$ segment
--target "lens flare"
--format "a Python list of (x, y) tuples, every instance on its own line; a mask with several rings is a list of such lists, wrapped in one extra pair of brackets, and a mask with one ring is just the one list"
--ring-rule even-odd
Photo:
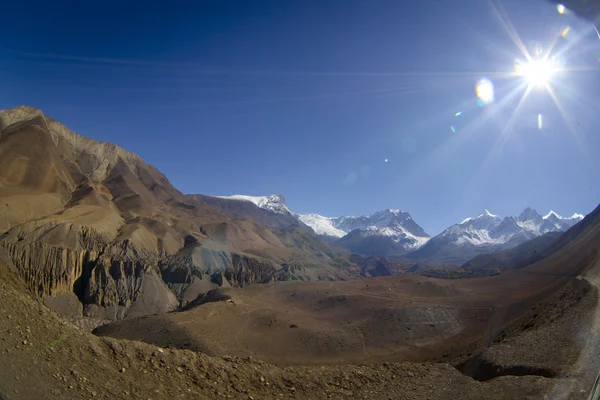
[(475, 88), (476, 90), (476, 95), (483, 105), (491, 104), (494, 100), (494, 87), (492, 82), (489, 79), (485, 78), (478, 81)]
[(550, 81), (553, 76), (558, 70), (556, 63), (550, 60), (542, 59), (536, 59), (524, 63), (519, 60), (516, 60), (514, 66), (517, 75), (523, 77), (530, 86), (546, 86)]
[(559, 14), (565, 14), (566, 10), (566, 7), (562, 4), (558, 4), (557, 6), (557, 10)]
[(542, 114), (538, 114), (538, 130), (542, 130), (543, 124), (542, 118)]

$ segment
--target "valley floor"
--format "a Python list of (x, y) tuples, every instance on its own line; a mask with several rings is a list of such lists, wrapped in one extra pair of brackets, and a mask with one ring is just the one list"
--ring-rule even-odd
[(32, 399), (119, 398), (148, 399), (198, 398), (203, 399), (226, 398), (242, 399), (287, 398), (309, 399), (322, 398), (342, 399), (347, 398), (442, 399), (469, 399), (494, 398), (498, 399), (535, 398), (547, 388), (551, 381), (542, 377), (506, 377), (483, 383), (465, 376), (449, 365), (440, 364), (386, 363), (360, 366), (298, 367), (283, 368), (246, 358), (226, 357), (213, 357), (187, 350), (164, 349), (139, 342), (95, 337), (63, 321), (39, 303), (26, 297), (2, 282), (0, 287), (1, 299), (0, 320), (5, 321), (0, 334), (0, 391), (5, 399)]
[[(228, 356), (211, 356), (194, 351), (160, 347), (136, 341), (94, 336), (63, 320), (36, 300), (28, 296), (18, 282), (5, 274), (0, 281), (0, 322), (0, 392), (5, 399), (29, 399), (34, 398), (57, 399), (104, 398), (164, 399), (185, 398), (211, 399), (218, 398), (249, 399), (291, 398), (302, 399), (347, 399), (351, 398), (382, 399), (491, 399), (587, 398), (588, 378), (592, 371), (589, 367), (582, 373), (571, 366), (580, 362), (578, 343), (564, 339), (573, 336), (568, 327), (579, 326), (579, 335), (590, 328), (596, 310), (597, 291), (583, 279), (572, 279), (539, 308), (545, 322), (536, 322), (537, 316), (527, 320), (530, 326), (515, 328), (507, 339), (490, 347), (482, 356), (488, 364), (500, 368), (512, 365), (533, 365), (540, 362), (558, 375), (553, 378), (535, 375), (513, 376), (509, 374), (485, 381), (479, 381), (463, 374), (447, 363), (371, 362), (367, 364), (283, 366), (269, 364), (252, 357)], [(237, 308), (243, 306), (224, 302), (208, 306)], [(294, 285), (272, 285), (271, 290), (284, 291)], [(386, 282), (380, 279), (360, 282), (371, 285)], [(253, 286), (249, 292), (265, 290), (259, 286)], [(167, 316), (185, 316), (191, 314), (179, 313)], [(510, 351), (502, 351), (501, 346), (508, 346)], [(535, 374), (539, 370), (526, 370)], [(231, 333), (237, 333), (235, 325)]]

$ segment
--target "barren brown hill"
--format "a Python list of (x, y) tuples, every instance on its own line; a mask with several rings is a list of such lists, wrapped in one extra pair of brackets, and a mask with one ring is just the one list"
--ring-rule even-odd
[(103, 319), (110, 319), (168, 311), (210, 289), (222, 286), (239, 286), (281, 279), (338, 279), (358, 276), (357, 268), (333, 260), (331, 250), (302, 225), (277, 226), (265, 224), (249, 215), (231, 215), (213, 204), (185, 196), (173, 187), (164, 175), (136, 155), (110, 143), (101, 143), (74, 133), (36, 109), (24, 106), (0, 112), (0, 247), (6, 251), (9, 260), (33, 292), (46, 297), (49, 304), (67, 314), (81, 315), (83, 303), (85, 316)]

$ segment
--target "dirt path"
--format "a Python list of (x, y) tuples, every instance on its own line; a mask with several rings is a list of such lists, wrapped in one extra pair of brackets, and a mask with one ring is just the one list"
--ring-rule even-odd
[(570, 382), (569, 391), (573, 392), (577, 390), (580, 392), (590, 393), (593, 391), (598, 391), (597, 384), (600, 371), (600, 259), (598, 259), (594, 266), (584, 274), (577, 277), (577, 279), (584, 279), (592, 285), (596, 291), (596, 304), (594, 314), (589, 328), (579, 332), (579, 339), (582, 343), (581, 355), (577, 363), (574, 368), (574, 375), (579, 379)]

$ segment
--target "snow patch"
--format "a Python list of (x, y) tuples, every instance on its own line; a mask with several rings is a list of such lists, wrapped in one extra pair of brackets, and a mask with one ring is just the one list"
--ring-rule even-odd
[(484, 209), (484, 212), (480, 215), (483, 215), (495, 218), (499, 218), (498, 216), (491, 213), (486, 209)]
[(345, 236), (348, 233), (344, 231), (333, 226), (333, 218), (326, 217), (316, 214), (312, 214), (300, 215), (300, 214), (296, 216), (305, 224), (312, 228), (316, 234), (338, 238)]
[(284, 197), (280, 195), (260, 196), (234, 195), (230, 196), (215, 196), (215, 197), (232, 200), (245, 201), (251, 202), (260, 208), (271, 211), (275, 213), (282, 214), (293, 214), (290, 209), (286, 206)]
[(459, 224), (461, 225), (466, 223), (472, 220), (473, 218), (471, 217), (469, 217), (465, 219)]

